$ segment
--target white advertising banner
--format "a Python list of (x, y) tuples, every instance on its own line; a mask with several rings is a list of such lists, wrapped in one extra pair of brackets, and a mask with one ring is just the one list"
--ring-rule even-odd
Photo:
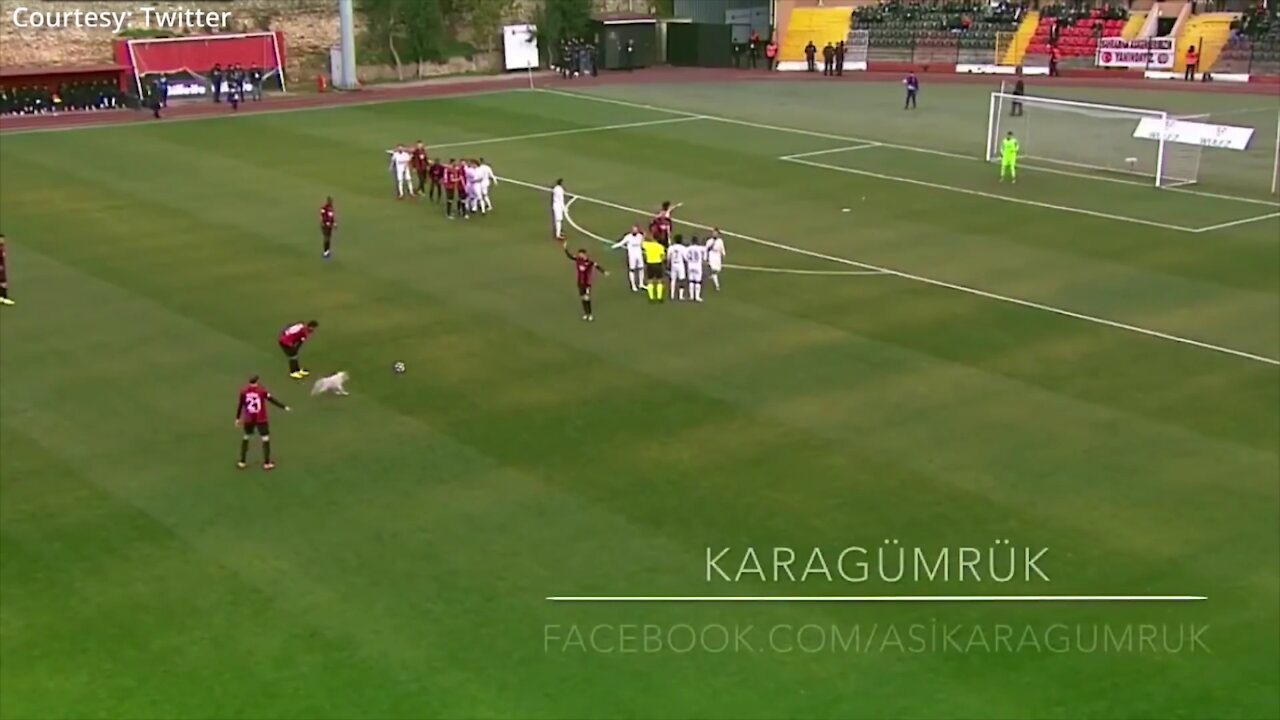
[(1246, 150), (1254, 132), (1254, 128), (1204, 123), (1170, 119), (1166, 120), (1150, 117), (1144, 117), (1140, 121), (1132, 137), (1140, 139), (1158, 140), (1162, 138), (1167, 142), (1241, 151)]
[(517, 70), (538, 69), (539, 63), (537, 37), (537, 29), (535, 25), (523, 24), (503, 26), (503, 39), (505, 70), (510, 71)]
[(1120, 37), (1099, 38), (1096, 57), (1097, 67), (1140, 69), (1171, 69), (1175, 64), (1176, 38), (1168, 37), (1125, 39)]

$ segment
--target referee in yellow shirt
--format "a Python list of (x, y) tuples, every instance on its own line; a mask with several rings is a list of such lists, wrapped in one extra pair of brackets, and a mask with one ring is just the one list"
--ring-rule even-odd
[(666, 250), (661, 243), (650, 237), (646, 237), (641, 246), (645, 267), (646, 291), (650, 302), (664, 302), (664, 262)]

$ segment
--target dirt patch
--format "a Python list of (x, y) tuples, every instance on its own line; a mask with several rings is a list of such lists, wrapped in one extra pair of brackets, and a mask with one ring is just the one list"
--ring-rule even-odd
[[(523, 73), (482, 79), (454, 80), (370, 88), (362, 91), (272, 97), (258, 103), (243, 103), (237, 113), (244, 115), (292, 110), (527, 88), (530, 80)], [(850, 73), (841, 78), (833, 79), (806, 73), (781, 73), (726, 69), (675, 68), (664, 67), (632, 72), (613, 72), (594, 78), (565, 79), (541, 73), (535, 83), (540, 88), (578, 88), (615, 85), (690, 82), (717, 83), (768, 80), (786, 82), (898, 82), (902, 78), (896, 73), (870, 72)], [(1186, 85), (1165, 81), (1120, 78), (1069, 77), (1033, 79), (1037, 86), (1084, 87), (1155, 90), (1163, 89), (1218, 93), (1280, 96), (1280, 85), (1266, 84), (1200, 83)], [(7, 116), (0, 118), (0, 132), (46, 130), (140, 122), (158, 122), (146, 111), (103, 111), (99, 112), (73, 112), (33, 116)], [(236, 114), (225, 104), (202, 102), (171, 107), (165, 111), (165, 119), (185, 119)], [(920, 73), (925, 83), (954, 84), (985, 84), (996, 88), (1003, 76), (957, 74), (953, 72)]]

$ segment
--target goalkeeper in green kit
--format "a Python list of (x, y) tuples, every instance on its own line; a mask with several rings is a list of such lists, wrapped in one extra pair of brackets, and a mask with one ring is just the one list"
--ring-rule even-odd
[(1012, 131), (1010, 131), (1000, 144), (1001, 165), (1000, 174), (1000, 181), (1003, 182), (1007, 173), (1010, 179), (1011, 183), (1016, 183), (1016, 168), (1017, 158), (1019, 151), (1019, 144)]

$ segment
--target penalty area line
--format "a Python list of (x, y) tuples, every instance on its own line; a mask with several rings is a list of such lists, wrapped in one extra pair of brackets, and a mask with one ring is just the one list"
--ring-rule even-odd
[(545, 598), (548, 602), (563, 603), (759, 603), (1019, 603), (1028, 604), (1063, 603), (1182, 603), (1207, 601), (1207, 596), (1195, 595), (897, 595), (893, 596), (549, 596)]

